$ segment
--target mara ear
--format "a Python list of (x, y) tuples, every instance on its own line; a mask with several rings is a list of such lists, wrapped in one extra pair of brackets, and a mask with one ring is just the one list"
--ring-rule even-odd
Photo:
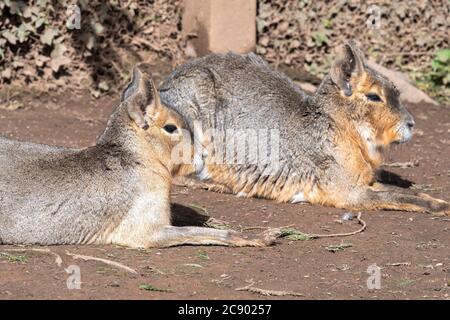
[(339, 48), (338, 56), (334, 61), (331, 67), (330, 75), (333, 82), (343, 91), (346, 96), (352, 96), (352, 90), (350, 82), (352, 75), (361, 75), (364, 70), (364, 57), (362, 53), (353, 41), (351, 40), (345, 43), (344, 45)]
[(121, 103), (124, 104), (128, 112), (130, 118), (142, 129), (146, 130), (150, 127), (147, 121), (146, 115), (155, 115), (158, 111), (160, 104), (159, 95), (151, 76), (150, 65), (145, 63), (140, 63), (133, 68), (132, 79), (122, 94)]

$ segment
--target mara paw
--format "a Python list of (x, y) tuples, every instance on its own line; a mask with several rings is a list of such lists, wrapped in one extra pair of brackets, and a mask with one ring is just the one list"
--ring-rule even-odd
[(428, 207), (429, 212), (435, 215), (442, 216), (450, 216), (450, 204), (447, 202), (443, 200), (431, 197), (431, 196), (425, 194), (421, 194), (420, 196), (426, 199), (428, 203), (427, 207)]
[(245, 246), (262, 247), (273, 245), (278, 237), (282, 234), (280, 229), (269, 229), (259, 234), (244, 234), (239, 232), (231, 231), (229, 235), (229, 240), (232, 245), (241, 247)]

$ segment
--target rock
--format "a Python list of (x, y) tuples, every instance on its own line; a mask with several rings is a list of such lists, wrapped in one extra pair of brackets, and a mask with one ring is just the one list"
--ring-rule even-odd
[(414, 86), (409, 78), (404, 74), (400, 72), (393, 70), (388, 69), (384, 67), (370, 59), (366, 62), (368, 66), (377, 71), (388, 78), (396, 85), (400, 92), (400, 99), (402, 102), (415, 104), (426, 103), (437, 105), (439, 104), (427, 95), (426, 93)]
[(354, 219), (355, 218), (354, 214), (350, 212), (345, 212), (347, 213), (344, 213), (341, 219), (345, 221), (349, 221)]
[(191, 59), (197, 57), (197, 55), (194, 44), (193, 45), (192, 40), (188, 40), (186, 43), (186, 48), (185, 46), (184, 52), (187, 57)]
[(311, 83), (298, 81), (294, 81), (300, 88), (310, 94), (312, 94), (316, 91), (317, 87)]

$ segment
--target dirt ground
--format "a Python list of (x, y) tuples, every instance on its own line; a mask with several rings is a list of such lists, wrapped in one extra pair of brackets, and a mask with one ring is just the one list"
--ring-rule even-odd
[[(414, 213), (379, 211), (362, 213), (362, 217), (367, 223), (367, 230), (352, 237), (297, 241), (281, 240), (274, 246), (266, 248), (237, 248), (192, 246), (163, 249), (135, 250), (111, 246), (57, 246), (49, 248), (63, 257), (63, 265), (57, 266), (54, 256), (40, 252), (5, 252), (10, 246), (0, 246), (0, 299), (256, 299), (268, 297), (235, 289), (247, 285), (247, 281), (253, 281), (255, 287), (268, 290), (281, 290), (302, 293), (302, 297), (282, 297), (302, 299), (414, 299), (427, 298), (450, 299), (450, 219)], [(68, 92), (62, 95), (26, 96), (19, 97), (24, 107), (17, 110), (0, 110), (0, 134), (13, 138), (73, 147), (91, 146), (104, 126), (112, 107), (117, 99), (108, 98), (92, 101), (88, 96)], [(243, 199), (233, 196), (179, 187), (173, 189), (174, 215), (195, 215), (197, 205), (206, 208), (209, 216), (229, 222), (235, 228), (291, 225), (307, 233), (330, 233), (356, 230), (359, 226), (355, 220), (337, 223), (346, 210), (308, 205), (281, 204), (259, 199)], [(390, 178), (399, 175), (435, 197), (450, 200), (450, 108), (441, 106), (410, 106), (410, 110), (415, 116), (418, 128), (413, 141), (406, 145), (396, 147), (388, 156), (387, 163), (417, 161), (419, 166), (405, 169), (389, 166)], [(116, 261), (136, 270), (136, 274), (96, 261), (73, 260), (65, 251)], [(68, 290), (66, 283), (69, 276), (65, 269), (70, 265), (79, 265), (81, 273), (81, 289)], [(374, 263), (381, 268), (381, 289), (369, 290), (366, 284), (369, 275), (366, 270)], [(340, 250), (333, 253), (332, 246), (337, 246)]]

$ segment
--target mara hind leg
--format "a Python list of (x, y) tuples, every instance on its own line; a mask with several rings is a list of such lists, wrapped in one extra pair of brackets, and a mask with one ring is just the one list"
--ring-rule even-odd
[(386, 209), (410, 211), (418, 212), (431, 213), (438, 215), (450, 215), (450, 204), (443, 200), (435, 198), (423, 193), (420, 193), (410, 189), (406, 189), (390, 185), (386, 185), (377, 183), (367, 189), (366, 193), (369, 203), (376, 207), (380, 206), (380, 209)]
[(261, 247), (268, 246), (274, 243), (280, 232), (278, 229), (273, 229), (258, 235), (245, 235), (236, 231), (224, 230), (220, 230), (212, 228), (198, 227), (184, 227), (166, 226), (158, 231), (149, 244), (150, 247), (169, 247), (183, 245), (218, 245), (240, 247), (248, 246), (257, 247)]
[(201, 181), (196, 178), (190, 177), (178, 177), (174, 179), (174, 184), (177, 186), (188, 187), (196, 189), (201, 189), (215, 192), (220, 193), (231, 194), (233, 193), (231, 189), (222, 184), (213, 182), (205, 181)]

